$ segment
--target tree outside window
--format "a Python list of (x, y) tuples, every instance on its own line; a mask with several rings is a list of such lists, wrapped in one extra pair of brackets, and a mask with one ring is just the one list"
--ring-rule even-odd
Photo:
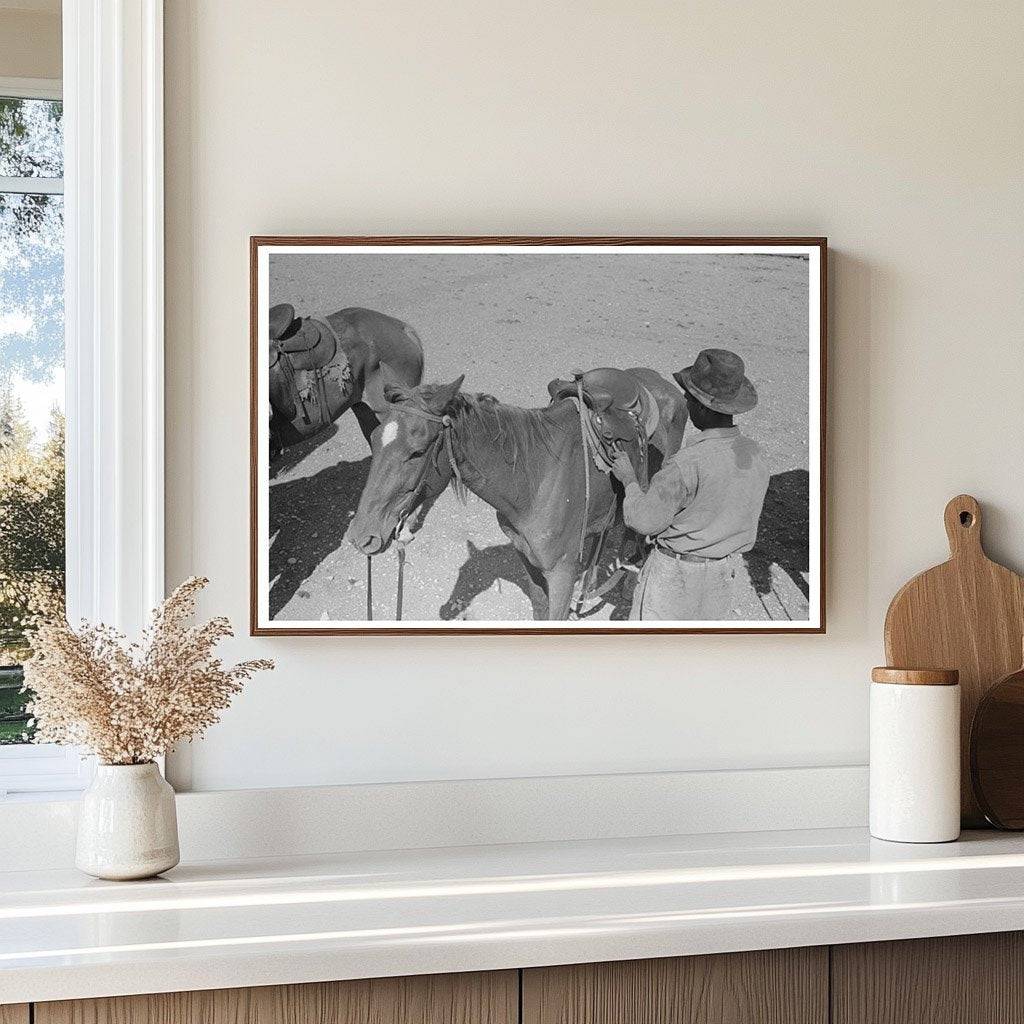
[(21, 743), (31, 739), (31, 722), (25, 713), (20, 664), (30, 653), (24, 629), (34, 615), (64, 611), (65, 559), (63, 280), (63, 153), (62, 108), (60, 101), (0, 97), (0, 744)]

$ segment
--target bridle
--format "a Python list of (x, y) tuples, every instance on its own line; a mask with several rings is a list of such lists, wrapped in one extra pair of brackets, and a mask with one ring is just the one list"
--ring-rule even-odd
[(441, 425), (442, 429), (431, 444), (431, 450), (427, 453), (431, 458), (424, 458), (424, 467), (421, 471), (413, 492), (417, 493), (425, 478), (428, 465), (433, 464), (436, 468), (439, 449), (442, 443), (459, 488), (465, 487), (460, 468), (455, 458), (452, 440), (453, 419), (448, 414), (437, 415), (404, 403), (392, 403), (392, 409), (427, 420)]
[[(460, 493), (465, 491), (465, 484), (454, 452), (452, 439), (453, 421), (450, 415), (437, 415), (404, 403), (391, 403), (391, 408), (441, 425), (441, 429), (424, 455), (423, 462), (405, 509), (399, 516), (392, 535), (396, 536), (401, 533), (406, 521), (418, 504), (417, 499), (425, 484), (427, 475), (431, 468), (438, 469), (440, 450), (444, 449)], [(396, 601), (396, 621), (402, 621), (406, 544), (399, 542), (397, 546), (398, 566)], [(373, 621), (372, 556), (367, 554), (367, 621)]]

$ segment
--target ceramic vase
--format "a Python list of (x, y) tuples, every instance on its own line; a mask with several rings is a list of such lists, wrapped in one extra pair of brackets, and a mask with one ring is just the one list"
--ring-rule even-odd
[(127, 880), (151, 877), (175, 866), (180, 861), (174, 791), (162, 776), (156, 764), (151, 762), (137, 765), (98, 765), (92, 783), (81, 798), (76, 855), (76, 865), (82, 871), (98, 878), (114, 880)]

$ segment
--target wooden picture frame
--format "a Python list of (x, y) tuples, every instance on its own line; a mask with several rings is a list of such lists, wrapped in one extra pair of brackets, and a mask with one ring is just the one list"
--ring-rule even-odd
[[(250, 629), (253, 636), (290, 636), (297, 635), (320, 636), (369, 635), (509, 635), (513, 634), (536, 635), (581, 634), (695, 634), (702, 633), (729, 634), (825, 633), (826, 625), (826, 552), (825, 548), (826, 528), (825, 486), (827, 402), (827, 240), (822, 237), (680, 237), (671, 236), (641, 237), (613, 237), (597, 236), (593, 237), (503, 236), (374, 236), (366, 237), (338, 236), (253, 236), (250, 240), (250, 477)], [(318, 536), (319, 531), (312, 531), (308, 523), (303, 527), (307, 533), (291, 531), (291, 542), (297, 555), (290, 556), (292, 562), (299, 562), (294, 574), (287, 559), (276, 557), (274, 568), (279, 571), (272, 575), (270, 556), (273, 535), (275, 544), (281, 544), (282, 530), (276, 527), (280, 521), (280, 516), (273, 521), (270, 516), (271, 492), (269, 451), (274, 435), (268, 413), (272, 413), (277, 423), (285, 422), (281, 414), (273, 410), (270, 400), (270, 376), (268, 348), (270, 341), (269, 311), (272, 306), (278, 306), (278, 320), (280, 316), (280, 304), (290, 302), (295, 319), (289, 331), (309, 330), (317, 343), (330, 341), (337, 351), (340, 343), (339, 332), (349, 330), (347, 321), (334, 319), (337, 315), (332, 310), (345, 311), (347, 307), (369, 307), (374, 295), (389, 295), (395, 290), (379, 284), (382, 276), (387, 279), (380, 267), (404, 267), (402, 281), (415, 280), (408, 267), (410, 257), (417, 257), (425, 261), (410, 266), (427, 267), (431, 256), (436, 257), (435, 265), (449, 267), (451, 256), (463, 257), (548, 255), (566, 257), (565, 264), (574, 267), (585, 266), (571, 261), (567, 257), (590, 256), (604, 257), (601, 267), (613, 268), (617, 276), (619, 264), (612, 257), (632, 256), (656, 258), (660, 256), (675, 257), (676, 265), (663, 260), (660, 264), (651, 263), (651, 267), (657, 267), (660, 273), (662, 267), (678, 265), (682, 267), (697, 266), (697, 257), (707, 257), (701, 267), (705, 277), (713, 276), (713, 267), (723, 266), (722, 273), (730, 272), (729, 283), (744, 303), (743, 312), (746, 318), (740, 328), (721, 319), (716, 326), (708, 326), (706, 334), (701, 333), (700, 325), (687, 324), (683, 310), (675, 326), (679, 328), (679, 336), (675, 334), (673, 328), (655, 323), (657, 311), (645, 320), (641, 307), (637, 307), (634, 319), (641, 338), (648, 337), (647, 332), (660, 326), (664, 337), (662, 342), (667, 341), (672, 344), (671, 352), (658, 362), (657, 371), (664, 376), (693, 360), (699, 349), (712, 348), (723, 338), (727, 341), (733, 336), (737, 337), (736, 348), (742, 356), (745, 346), (743, 338), (749, 339), (759, 335), (751, 322), (751, 308), (757, 309), (756, 298), (759, 288), (764, 282), (757, 278), (757, 267), (780, 268), (780, 280), (784, 276), (786, 284), (778, 286), (782, 289), (768, 304), (772, 309), (783, 305), (796, 311), (803, 309), (804, 313), (794, 313), (795, 319), (800, 319), (799, 327), (803, 330), (803, 320), (799, 318), (806, 314), (806, 392), (802, 390), (804, 383), (803, 373), (796, 373), (800, 387), (788, 386), (784, 390), (794, 398), (791, 405), (802, 407), (806, 394), (806, 447), (797, 446), (805, 454), (806, 466), (773, 474), (772, 478), (799, 475), (799, 494), (806, 488), (806, 526), (800, 524), (796, 530), (797, 541), (788, 541), (802, 551), (804, 546), (800, 538), (802, 529), (806, 534), (806, 571), (797, 563), (802, 559), (793, 556), (785, 566), (775, 563), (759, 561), (757, 571), (759, 579), (763, 573), (773, 589), (780, 578), (787, 587), (786, 579), (791, 580), (796, 588), (806, 597), (806, 617), (798, 620), (782, 618), (782, 614), (791, 614), (793, 609), (787, 609), (783, 597), (775, 595), (782, 610), (778, 619), (773, 617), (775, 605), (770, 606), (766, 598), (774, 600), (767, 591), (757, 590), (757, 596), (765, 610), (765, 618), (709, 621), (678, 621), (662, 622), (643, 619), (638, 621), (581, 619), (552, 621), (548, 620), (536, 621), (524, 618), (512, 620), (498, 620), (467, 618), (449, 620), (420, 618), (410, 621), (398, 621), (393, 618), (379, 619), (375, 613), (374, 619), (331, 619), (328, 612), (320, 612), (328, 618), (313, 619), (301, 617), (295, 618), (291, 606), (306, 593), (302, 588), (303, 580), (297, 585), (295, 580), (313, 564), (315, 573), (319, 573), (323, 564), (328, 557), (346, 559), (346, 565), (336, 573), (329, 574), (332, 580), (337, 582), (337, 592), (347, 588), (346, 601), (354, 594), (367, 587), (370, 581), (362, 583), (353, 575), (351, 559), (340, 545), (333, 549), (333, 554), (321, 556), (326, 547), (338, 541), (343, 532), (337, 524), (332, 525), (333, 533), (326, 540)], [(374, 266), (374, 280), (379, 283), (373, 287), (363, 286), (358, 294), (342, 294), (347, 288), (351, 274), (344, 275), (343, 287), (332, 291), (317, 285), (312, 285), (294, 268), (316, 264), (316, 272), (310, 280), (337, 277), (337, 273), (332, 269), (331, 256), (343, 260), (359, 260), (361, 256), (365, 262), (343, 264), (346, 268), (364, 267), (366, 258), (372, 257), (378, 261)], [(499, 274), (497, 293), (506, 292), (496, 303), (508, 306), (506, 317), (490, 319), (495, 332), (504, 339), (498, 343), (503, 358), (508, 362), (510, 347), (506, 338), (513, 336), (520, 324), (517, 318), (525, 310), (532, 310), (536, 308), (531, 303), (552, 305), (552, 298), (542, 299), (530, 291), (515, 295), (515, 301), (507, 300), (511, 290), (502, 284), (507, 279)], [(330, 396), (321, 381), (318, 387), (311, 383), (318, 380), (317, 369), (303, 371), (307, 374), (297, 384), (294, 368), (289, 379), (295, 388), (294, 394), (307, 396), (301, 400), (302, 408), (306, 411), (304, 420), (295, 419), (296, 423), (317, 425), (317, 416), (326, 423), (327, 412), (308, 414), (307, 399), (310, 409), (331, 410)], [(425, 330), (417, 323), (411, 333), (418, 340), (422, 336), (427, 369), (422, 381), (434, 380), (438, 375), (445, 380), (455, 375), (451, 371), (454, 367), (446, 367), (435, 372), (432, 366), (432, 343), (437, 343), (437, 337), (447, 332)], [(801, 297), (783, 296), (783, 292), (799, 291), (800, 285), (793, 283), (804, 279), (797, 273), (795, 264), (787, 265), (772, 259), (778, 256), (790, 256), (806, 261), (806, 303)], [(441, 298), (450, 294), (444, 290), (451, 286), (450, 275), (439, 273), (432, 278), (430, 301), (434, 303), (435, 314)], [(314, 459), (320, 468), (316, 476), (326, 475), (328, 479), (345, 461), (335, 451), (333, 460), (321, 452)], [(480, 381), (481, 371), (477, 363), (477, 379), (467, 379), (466, 388), (472, 390), (490, 388), (498, 392), (498, 399), (503, 398), (499, 388), (502, 382), (500, 373), (493, 375), (492, 379)], [(272, 578), (277, 586), (284, 577), (290, 578), (286, 592), (291, 603), (283, 605), (279, 599), (275, 602), (276, 612), (271, 614), (270, 590)], [(731, 268), (741, 266), (718, 257), (740, 256), (749, 258), (743, 265), (746, 280), (752, 283), (747, 292), (737, 286)], [(404, 308), (379, 309), (378, 313), (386, 314), (385, 320), (398, 324), (400, 329), (410, 328), (412, 319)], [(588, 352), (582, 346), (579, 352), (566, 352), (564, 363), (567, 371), (571, 366), (583, 369), (591, 369), (583, 361)], [(319, 448), (314, 439), (304, 441), (288, 452), (298, 452), (303, 463), (314, 457), (313, 453)], [(296, 472), (296, 467), (286, 458), (282, 456), (288, 467), (286, 474), (287, 482), (293, 486), (295, 494), (301, 496), (303, 492), (302, 476), (288, 477)], [(531, 394), (537, 396), (530, 404), (539, 405), (548, 398), (544, 390), (544, 380), (530, 380)], [(306, 508), (301, 497), (297, 499), (292, 495), (288, 500), (288, 508), (298, 508), (297, 519), (302, 519)], [(472, 301), (483, 307), (485, 302), (471, 287), (463, 287), (463, 296), (468, 295), (466, 302)], [(662, 297), (658, 300), (663, 321), (666, 315), (664, 294), (672, 294), (662, 281), (660, 286), (651, 284), (651, 288), (660, 287)], [(283, 294), (282, 287), (277, 284), (271, 289), (271, 263), (273, 259), (275, 268), (275, 282), (283, 281), (288, 283), (288, 296)], [(466, 544), (472, 558), (478, 555), (482, 565), (484, 556), (470, 537)], [(458, 303), (452, 292), (446, 309), (450, 308), (453, 322), (458, 316)], [(384, 598), (375, 592), (370, 600), (371, 607), (378, 607), (372, 603), (377, 601), (381, 610), (387, 612)], [(516, 367), (528, 367), (532, 365), (532, 360), (521, 358), (529, 354), (523, 352), (515, 363)], [(456, 519), (454, 515), (438, 516), (436, 508), (432, 514), (446, 524), (454, 523)], [(436, 466), (444, 459), (436, 453), (442, 448), (439, 434), (433, 460)], [(312, 538), (309, 543), (318, 551), (309, 554), (303, 546), (303, 536)], [(363, 424), (364, 432), (378, 444), (382, 428), (371, 434), (367, 432), (367, 427)], [(507, 600), (508, 596), (501, 588), (503, 578), (499, 575), (495, 584), (502, 596), (501, 600)], [(328, 583), (321, 579), (319, 583), (321, 593), (333, 593)], [(423, 536), (431, 525), (431, 514), (427, 514), (422, 526)], [(636, 342), (646, 354), (654, 351), (646, 341)], [(360, 452), (364, 457), (360, 462), (373, 464), (364, 445)], [(798, 336), (801, 332), (787, 327), (783, 333), (790, 338)], [(352, 384), (347, 376), (344, 381), (336, 380), (332, 384), (338, 388)], [(765, 509), (769, 511), (773, 498), (770, 484)], [(305, 348), (295, 341), (296, 351), (304, 353), (310, 350), (312, 343)], [(711, 301), (706, 317), (715, 317), (715, 304)], [(787, 508), (794, 508), (792, 496), (786, 496)], [(744, 565), (751, 568), (754, 563), (747, 560), (750, 555), (744, 555)], [(778, 328), (780, 315), (776, 312), (772, 323)], [(627, 366), (632, 364), (631, 360), (625, 359), (615, 365)], [(595, 299), (608, 293), (599, 288), (595, 293)], [(804, 609), (798, 599), (793, 602), (798, 612)], [(313, 262), (302, 263), (302, 257), (317, 257)], [(763, 353), (757, 360), (763, 367), (767, 358)], [(387, 257), (400, 256), (405, 258), (405, 264)], [(793, 362), (792, 357), (779, 355), (779, 360)], [(594, 365), (611, 365), (610, 360), (598, 361)], [(779, 384), (773, 369), (771, 384)], [(279, 264), (290, 269), (277, 272), (276, 268)], [(514, 586), (510, 589), (518, 600), (520, 596)], [(410, 553), (418, 550), (415, 541), (410, 547)], [(612, 614), (622, 614), (621, 603)], [(627, 276), (631, 282), (638, 278), (635, 273)], [(586, 325), (580, 325), (581, 336), (586, 333)], [(539, 274), (542, 284), (551, 279)], [(481, 318), (474, 313), (472, 319), (479, 324)], [(361, 470), (364, 477), (369, 470), (364, 464)], [(325, 297), (328, 292), (338, 298), (329, 300)], [(350, 517), (356, 514), (350, 507), (346, 513)], [(505, 382), (511, 379), (506, 365)], [(325, 429), (334, 428), (336, 424), (332, 420)], [(579, 294), (572, 292), (573, 301), (579, 300)], [(290, 359), (309, 359), (304, 354)], [(764, 272), (768, 278), (774, 277), (770, 270)], [(338, 422), (355, 419), (342, 416)], [(771, 385), (765, 385), (763, 390), (768, 394)], [(478, 593), (473, 600), (484, 602)], [(627, 303), (623, 308), (627, 310), (626, 316), (631, 315)], [(294, 401), (289, 407), (289, 412), (294, 411), (295, 405)], [(694, 257), (693, 264), (682, 257)], [(379, 585), (375, 575), (373, 585), (376, 589)], [(772, 415), (781, 415), (777, 406)], [(750, 582), (756, 589), (763, 584)], [(409, 602), (407, 597), (405, 608), (408, 615)], [(780, 296), (785, 297), (785, 302), (775, 300)], [(628, 264), (635, 269), (640, 263)], [(761, 537), (761, 529), (759, 525), (758, 544)], [(488, 530), (488, 537), (493, 536), (493, 530)], [(486, 579), (486, 573), (482, 574), (481, 582)], [(449, 257), (448, 263), (444, 263), (443, 257)], [(487, 509), (493, 521), (493, 511)], [(438, 614), (448, 608), (447, 603)], [(693, 431), (692, 424), (685, 429)], [(330, 323), (323, 323), (330, 316)], [(744, 426), (741, 418), (738, 426)], [(378, 307), (385, 303), (377, 301)], [(302, 382), (309, 386), (303, 389)], [(353, 450), (350, 445), (345, 451)], [(788, 268), (783, 275), (782, 268)], [(486, 543), (487, 537), (479, 543)], [(755, 543), (754, 552), (759, 549)], [(387, 373), (382, 372), (386, 381)], [(510, 265), (515, 261), (505, 261)], [(414, 556), (410, 554), (410, 564)], [(802, 576), (804, 585), (799, 582)], [(750, 605), (749, 594), (746, 599)], [(566, 294), (572, 291), (568, 287)], [(351, 425), (345, 429), (352, 430)]]

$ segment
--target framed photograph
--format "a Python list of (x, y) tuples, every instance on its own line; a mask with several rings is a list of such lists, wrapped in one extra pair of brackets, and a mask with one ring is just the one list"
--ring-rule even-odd
[(308, 634), (825, 632), (824, 486), (827, 245), (824, 238), (252, 237), (251, 244), (251, 628), (254, 635)]

